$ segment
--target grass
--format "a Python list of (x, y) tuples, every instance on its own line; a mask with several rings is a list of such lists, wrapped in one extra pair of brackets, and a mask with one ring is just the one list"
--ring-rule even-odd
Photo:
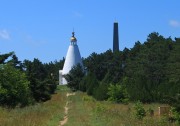
[(70, 92), (68, 88), (64, 86), (59, 86), (56, 94), (53, 95), (51, 100), (44, 103), (40, 103), (32, 106), (24, 107), (26, 108), (5, 109), (0, 107), (0, 126), (59, 126), (61, 120), (63, 120), (64, 114), (64, 106), (68, 100), (68, 122), (64, 126), (177, 126), (176, 124), (167, 122), (167, 117), (159, 117), (157, 113), (158, 113), (158, 107), (162, 105), (158, 104), (145, 104), (144, 107), (146, 111), (150, 108), (155, 112), (154, 116), (147, 115), (143, 120), (139, 120), (135, 118), (134, 113), (134, 102), (127, 105), (119, 104), (115, 104), (110, 102), (104, 101), (97, 101), (91, 97), (86, 95), (85, 93), (80, 92), (76, 92), (76, 95), (72, 95), (67, 98), (65, 93)]
[(77, 92), (75, 96), (68, 97), (71, 102), (69, 105), (69, 111), (68, 116), (69, 118), (67, 124), (64, 126), (75, 126), (73, 125), (80, 126), (176, 126), (176, 124), (167, 122), (167, 117), (159, 117), (158, 114), (158, 107), (162, 105), (159, 104), (145, 104), (144, 107), (146, 111), (150, 108), (154, 110), (154, 116), (147, 115), (143, 120), (139, 120), (135, 118), (134, 111), (134, 103), (131, 103), (127, 105), (119, 104), (115, 104), (105, 101), (100, 102), (95, 100), (91, 97), (90, 97), (83, 93), (79, 92)]
[(58, 126), (60, 120), (63, 119), (64, 113), (64, 108), (66, 100), (66, 96), (67, 88), (62, 86), (60, 87), (58, 87), (57, 93), (52, 96), (51, 100), (48, 101), (43, 103), (39, 103), (35, 105), (22, 108), (8, 109), (0, 108), (0, 126)]

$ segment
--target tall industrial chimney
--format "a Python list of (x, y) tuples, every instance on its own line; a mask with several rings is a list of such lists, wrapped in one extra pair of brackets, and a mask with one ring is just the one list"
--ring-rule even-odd
[(113, 52), (118, 51), (119, 51), (119, 42), (118, 29), (118, 22), (114, 22), (113, 35)]

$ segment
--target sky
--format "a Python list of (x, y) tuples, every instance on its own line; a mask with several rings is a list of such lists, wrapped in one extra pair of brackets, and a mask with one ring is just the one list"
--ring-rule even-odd
[(81, 56), (85, 58), (94, 52), (98, 53), (102, 53), (109, 49), (112, 49), (113, 37), (113, 23), (118, 21), (119, 27), (119, 46), (120, 50), (133, 47), (135, 42), (139, 41), (142, 43), (146, 40), (148, 35), (153, 32), (157, 32), (165, 37), (171, 37), (173, 39), (176, 37), (180, 37), (180, 0), (0, 0), (0, 54), (2, 54), (14, 51), (18, 58), (22, 61), (26, 59), (31, 60), (37, 58), (44, 63), (62, 59), (66, 55), (72, 34), (73, 29), (74, 29)]

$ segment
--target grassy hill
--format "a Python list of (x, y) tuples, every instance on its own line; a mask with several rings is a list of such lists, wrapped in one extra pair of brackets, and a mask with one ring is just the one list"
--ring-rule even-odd
[(69, 91), (65, 86), (59, 86), (56, 94), (53, 95), (51, 100), (47, 101), (48, 102), (38, 104), (24, 108), (16, 108), (11, 110), (7, 109), (0, 108), (0, 126), (59, 126), (61, 121), (65, 115), (64, 111), (64, 107), (68, 101), (68, 111), (67, 116), (68, 120), (65, 126), (141, 126), (177, 126), (174, 124), (168, 122), (166, 117), (158, 117), (158, 107), (161, 104), (148, 104), (144, 105), (146, 112), (150, 108), (154, 110), (154, 116), (150, 116), (147, 112), (147, 116), (143, 120), (139, 120), (135, 118), (134, 113), (133, 102), (127, 105), (119, 104), (115, 104), (105, 101), (100, 102), (85, 94), (81, 92), (77, 92), (73, 95), (68, 97), (66, 95)]

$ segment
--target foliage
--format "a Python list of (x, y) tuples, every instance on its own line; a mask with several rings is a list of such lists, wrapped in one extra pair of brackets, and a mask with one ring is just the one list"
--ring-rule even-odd
[[(29, 104), (30, 100), (39, 102), (40, 101), (45, 101), (50, 99), (51, 98), (51, 94), (55, 93), (59, 77), (58, 69), (62, 69), (63, 63), (64, 63), (64, 59), (59, 61), (52, 62), (44, 64), (40, 61), (37, 59), (32, 60), (34, 61), (24, 60), (23, 64), (20, 60), (19, 62), (18, 58), (13, 51), (9, 53), (0, 55), (0, 60), (1, 78), (0, 76), (1, 84), (1, 95), (0, 99), (1, 101), (1, 105), (6, 106), (11, 106), (15, 107), (17, 105), (26, 106), (24, 105)], [(27, 90), (27, 92), (23, 91), (26, 89), (24, 89), (25, 87), (20, 88), (21, 86), (18, 86), (19, 88), (16, 87), (18, 85), (23, 85), (23, 83), (28, 86), (26, 90)], [(19, 93), (22, 95), (20, 99)], [(17, 91), (14, 90), (19, 90), (17, 94)], [(4, 102), (2, 104), (2, 101), (6, 101)], [(7, 69), (7, 71), (3, 70)], [(26, 92), (24, 93), (20, 93), (22, 92)], [(23, 98), (23, 96), (25, 97), (27, 98)], [(8, 73), (9, 71), (9, 74), (5, 74)]]
[(172, 119), (176, 119), (175, 120), (179, 125), (180, 123), (180, 94), (178, 94), (174, 97), (170, 97), (166, 98), (167, 101), (166, 102), (172, 106), (172, 110), (171, 108), (172, 114)]
[(90, 95), (94, 95), (95, 88), (96, 89), (99, 85), (99, 84), (98, 80), (97, 80), (95, 75), (93, 73), (89, 73), (86, 78), (87, 78), (86, 83), (87, 94)]
[(53, 77), (53, 79), (55, 82), (55, 84), (59, 84), (59, 71), (57, 70), (62, 70), (64, 63), (65, 59), (63, 58), (64, 59), (57, 61), (56, 59), (56, 61), (43, 64), (45, 69), (46, 69), (47, 75)]
[(142, 103), (140, 101), (136, 102), (136, 103), (134, 107), (135, 111), (135, 115), (137, 119), (141, 120), (146, 116), (146, 112), (144, 108), (143, 107)]
[(83, 69), (81, 65), (79, 64), (77, 64), (77, 65), (73, 67), (67, 75), (65, 75), (65, 79), (66, 79), (68, 83), (68, 87), (72, 89), (73, 90), (79, 90), (80, 88), (80, 83), (85, 74)]
[(108, 98), (109, 101), (112, 101), (118, 103), (126, 103), (128, 100), (128, 95), (126, 89), (122, 86), (118, 84), (112, 85), (114, 84), (110, 84), (110, 86), (108, 88), (108, 93), (107, 93), (109, 97)]
[(54, 80), (52, 75), (48, 75), (47, 69), (45, 69), (45, 67), (38, 59), (34, 59), (33, 62), (26, 60), (24, 61), (25, 71), (29, 81), (30, 81), (30, 85), (29, 86), (31, 90), (33, 98), (38, 102), (43, 101), (49, 100), (51, 98), (51, 94), (54, 93), (54, 92), (56, 88), (55, 80)]
[(12, 59), (7, 62), (17, 69), (21, 70), (22, 71), (23, 70), (23, 66), (22, 62), (18, 60), (18, 58), (15, 54), (12, 55)]
[(25, 73), (24, 73), (8, 64), (4, 65), (3, 64), (3, 68), (0, 68), (0, 101), (0, 105), (10, 107), (14, 107), (18, 105), (23, 106), (28, 105), (31, 101), (29, 85), (29, 82), (26, 77)]
[(154, 114), (154, 110), (151, 108), (150, 107), (147, 111), (147, 113), (151, 116), (155, 115)]
[(171, 110), (173, 114), (172, 119), (174, 119), (179, 125), (180, 123), (180, 112), (177, 111), (177, 108), (173, 107)]
[(96, 88), (95, 89), (93, 95), (93, 97), (97, 100), (101, 100), (101, 101), (109, 99), (108, 98), (107, 92), (108, 90), (108, 84), (104, 83), (100, 83), (98, 87)]
[[(148, 37), (146, 42), (143, 43), (145, 44), (136, 43), (134, 47), (129, 51), (128, 57), (127, 60), (126, 58), (125, 75), (128, 79), (127, 89), (130, 96), (131, 100), (140, 100), (143, 102), (149, 103), (150, 102), (161, 101), (163, 97), (167, 95), (171, 95), (171, 96), (178, 92), (178, 88), (174, 90), (174, 86), (178, 84), (179, 83), (174, 83), (173, 86), (168, 81), (169, 79), (178, 81), (176, 74), (172, 74), (170, 73), (174, 73), (174, 69), (178, 74), (180, 72), (178, 68), (179, 64), (178, 59), (178, 57), (173, 57), (173, 61), (169, 59), (171, 59), (172, 55), (179, 55), (180, 53), (176, 49), (179, 45), (177, 41), (174, 42), (170, 37), (166, 39), (162, 36), (157, 33), (151, 33)], [(171, 94), (168, 94), (169, 90), (170, 91), (172, 90)], [(169, 63), (173, 63), (174, 61), (174, 66)], [(141, 90), (141, 92), (138, 91)]]
[[(179, 84), (180, 82), (179, 76), (180, 74), (180, 38), (176, 38), (173, 40), (169, 37), (170, 38), (165, 38), (157, 32), (152, 32), (154, 33), (149, 34), (146, 41), (142, 43), (138, 41), (135, 44), (133, 48), (129, 49), (125, 48), (123, 51), (115, 52), (114, 53), (110, 50), (107, 50), (106, 52), (98, 54), (97, 53), (93, 53), (83, 61), (85, 66), (87, 69), (88, 73), (93, 73), (98, 81), (99, 85), (90, 92), (95, 92), (93, 96), (98, 97), (102, 94), (98, 92), (101, 91), (104, 96), (107, 96), (107, 88), (111, 83), (115, 84), (121, 82), (126, 89), (128, 94), (131, 101), (135, 101), (139, 100), (144, 103), (157, 102), (163, 102), (167, 96), (173, 97), (180, 92)], [(85, 85), (87, 78), (83, 78), (82, 85)], [(100, 99), (104, 100), (108, 97), (102, 97)], [(83, 87), (83, 91), (87, 91), (87, 89)]]
[(7, 62), (5, 62), (8, 58), (14, 54), (14, 52), (8, 52), (10, 53), (2, 54), (0, 56), (0, 64), (5, 64)]

